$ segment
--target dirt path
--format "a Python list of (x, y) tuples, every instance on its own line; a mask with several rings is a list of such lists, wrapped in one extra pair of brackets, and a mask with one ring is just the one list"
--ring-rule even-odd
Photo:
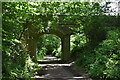
[(38, 80), (44, 79), (47, 80), (45, 79), (50, 80), (93, 80), (89, 78), (88, 79), (85, 75), (85, 72), (82, 70), (76, 71), (73, 66), (74, 66), (74, 62), (72, 62), (68, 64), (60, 64), (59, 61), (61, 60), (54, 57), (47, 56), (46, 59), (46, 60), (39, 62), (42, 63), (38, 66), (43, 66), (43, 69), (39, 70), (37, 75), (34, 77)]

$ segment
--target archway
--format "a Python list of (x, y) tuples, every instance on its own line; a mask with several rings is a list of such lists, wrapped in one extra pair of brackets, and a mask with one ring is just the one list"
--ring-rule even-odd
[[(39, 37), (45, 34), (53, 34), (59, 37), (60, 37), (61, 41), (62, 49), (62, 53), (61, 57), (62, 61), (66, 62), (70, 60), (70, 55), (71, 57), (70, 52), (70, 41), (71, 29), (70, 31), (69, 27), (59, 26), (54, 30), (48, 30), (43, 32), (39, 32), (39, 31), (40, 30), (36, 29), (30, 25), (26, 26), (29, 27), (28, 29), (24, 35), (24, 37), (26, 45), (27, 53), (29, 53), (31, 57), (33, 60), (34, 61), (36, 61), (36, 52), (38, 37)], [(30, 28), (32, 29), (29, 29)]]
[(68, 34), (66, 34), (62, 32), (61, 32), (60, 28), (59, 30), (53, 30), (44, 32), (39, 34), (39, 36), (41, 36), (47, 34), (53, 34), (57, 36), (61, 39), (61, 45), (62, 49), (61, 50), (62, 52), (61, 57), (62, 61), (66, 62), (69, 61), (70, 57), (70, 34), (66, 33)]

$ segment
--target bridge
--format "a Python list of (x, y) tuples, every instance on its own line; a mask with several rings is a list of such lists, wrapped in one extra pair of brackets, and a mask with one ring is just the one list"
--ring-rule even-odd
[(47, 30), (43, 32), (39, 32), (39, 30), (34, 28), (30, 23), (25, 23), (27, 24), (23, 26), (29, 29), (24, 33), (24, 38), (27, 45), (26, 44), (27, 52), (28, 53), (29, 53), (31, 57), (35, 60), (36, 58), (36, 51), (38, 39), (40, 36), (47, 34), (53, 34), (57, 36), (61, 39), (61, 44), (62, 48), (61, 52), (62, 50), (61, 58), (63, 61), (67, 61), (71, 59), (69, 59), (70, 57), (70, 35), (73, 34), (73, 30), (70, 29), (70, 27), (79, 27), (79, 25), (77, 25), (73, 23), (74, 24), (70, 23), (66, 23), (68, 24), (61, 23), (57, 24), (56, 29), (53, 30), (49, 29), (51, 30)]

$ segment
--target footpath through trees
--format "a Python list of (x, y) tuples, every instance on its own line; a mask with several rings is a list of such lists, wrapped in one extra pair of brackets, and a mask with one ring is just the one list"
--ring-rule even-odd
[(40, 63), (39, 66), (42, 66), (42, 69), (38, 70), (36, 76), (34, 78), (38, 80), (39, 79), (49, 79), (53, 80), (51, 79), (64, 80), (74, 80), (79, 79), (82, 80), (80, 79), (94, 80), (90, 78), (89, 78), (85, 72), (83, 68), (79, 69), (80, 70), (75, 69), (75, 63), (73, 62), (67, 63), (63, 63), (62, 64), (61, 59), (54, 57), (50, 56), (46, 56), (46, 59), (38, 62)]

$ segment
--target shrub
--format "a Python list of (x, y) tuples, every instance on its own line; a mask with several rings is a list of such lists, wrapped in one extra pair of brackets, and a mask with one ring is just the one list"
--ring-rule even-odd
[(41, 60), (44, 59), (45, 54), (46, 56), (47, 49), (43, 47), (43, 48), (37, 51), (37, 60)]
[(18, 42), (21, 42), (19, 41), (15, 39), (15, 40), (13, 39), (8, 41), (8, 39), (3, 39), (3, 43), (2, 50), (3, 51), (2, 56), (3, 57), (2, 62), (3, 62), (2, 67), (2, 72), (3, 76), (1, 77), (6, 78), (30, 78), (34, 76), (34, 69), (32, 68), (38, 67), (36, 66), (38, 65), (33, 62), (32, 61), (29, 55), (26, 53), (25, 52), (22, 47), (22, 44)]
[(120, 78), (119, 74), (120, 76), (120, 30), (111, 30), (109, 31), (108, 31), (106, 40), (104, 40), (100, 43), (99, 44), (93, 51), (89, 52), (85, 52), (81, 55), (80, 59), (77, 60), (78, 66), (79, 66), (83, 65), (86, 69), (86, 70), (91, 77), (96, 78), (108, 79), (108, 78), (112, 79), (116, 79), (115, 80)]
[(83, 34), (75, 34), (77, 35), (72, 35), (71, 38), (71, 44), (70, 42), (71, 46), (71, 49), (70, 47), (71, 51), (71, 54), (72, 58), (76, 59), (74, 58), (76, 58), (82, 53), (83, 49), (83, 48), (87, 42), (87, 39), (85, 35)]

